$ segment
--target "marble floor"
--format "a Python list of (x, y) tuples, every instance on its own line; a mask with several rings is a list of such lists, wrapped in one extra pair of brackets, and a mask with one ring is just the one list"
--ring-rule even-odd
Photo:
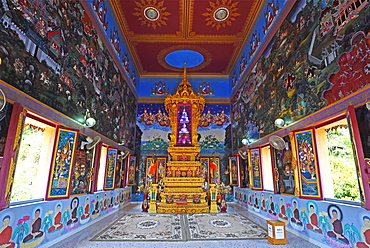
[[(84, 247), (89, 248), (121, 248), (150, 248), (177, 248), (181, 247), (188, 248), (226, 248), (239, 247), (252, 248), (256, 247), (293, 248), (312, 248), (319, 247), (287, 231), (287, 245), (274, 245), (266, 239), (258, 240), (239, 240), (195, 241), (172, 241), (167, 242), (161, 241), (136, 241), (132, 242), (126, 241), (117, 242), (103, 241), (90, 241), (90, 239), (103, 230), (111, 223), (125, 213), (141, 213), (141, 203), (131, 203), (126, 206), (115, 214), (106, 219), (105, 223), (100, 222), (83, 231), (70, 236), (62, 241), (47, 247), (60, 248)], [(249, 214), (250, 213), (236, 203), (228, 203), (228, 213), (240, 213), (248, 218)]]

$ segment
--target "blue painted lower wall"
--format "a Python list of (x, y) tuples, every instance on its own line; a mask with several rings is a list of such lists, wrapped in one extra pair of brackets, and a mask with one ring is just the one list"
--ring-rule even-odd
[(68, 199), (38, 202), (11, 207), (0, 212), (0, 218), (2, 225), (0, 228), (0, 245), (9, 245), (9, 247), (37, 247), (47, 245), (47, 243), (70, 233), (79, 229), (83, 229), (84, 225), (98, 220), (109, 213), (117, 210), (126, 204), (131, 202), (131, 187), (121, 189), (117, 189), (110, 191), (103, 191), (92, 194), (83, 195), (72, 197)]
[(284, 195), (278, 195), (265, 191), (255, 191), (250, 189), (234, 187), (235, 201), (247, 209), (248, 211), (257, 215), (264, 219), (276, 219), (285, 222), (287, 230), (292, 232), (312, 242), (312, 240), (325, 246), (341, 248), (358, 247), (368, 247), (364, 241), (370, 238), (370, 212), (360, 206), (326, 201), (310, 200)]

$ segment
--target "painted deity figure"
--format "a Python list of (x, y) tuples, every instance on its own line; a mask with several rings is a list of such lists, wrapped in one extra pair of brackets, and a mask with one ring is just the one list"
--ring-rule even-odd
[(363, 219), (364, 226), (361, 227), (361, 231), (360, 231), (363, 242), (357, 242), (356, 244), (358, 248), (366, 248), (370, 247), (370, 219), (368, 216), (364, 216)]
[(264, 211), (266, 211), (265, 200), (263, 194), (261, 197), (261, 209)]
[(40, 209), (37, 209), (34, 214), (34, 218), (31, 223), (30, 234), (26, 236), (23, 240), (24, 244), (25, 243), (29, 241), (43, 236), (44, 233), (41, 231), (40, 230), (42, 221), (40, 217)]
[(166, 196), (166, 203), (169, 204), (173, 203), (174, 201), (174, 196), (173, 195), (170, 195)]
[(302, 225), (302, 221), (300, 219), (300, 215), (299, 211), (297, 207), (297, 202), (295, 201), (293, 201), (293, 217), (291, 219), (292, 222), (297, 224)]
[(196, 171), (196, 176), (199, 177), (201, 176), (200, 167), (198, 167)]
[(181, 177), (181, 171), (178, 167), (175, 173), (176, 177)]
[(93, 212), (92, 213), (92, 214), (96, 214), (99, 213), (99, 199), (97, 195), (96, 198)]
[(286, 219), (288, 219), (286, 215), (286, 211), (284, 203), (282, 199), (280, 201), (280, 210), (279, 217)]
[(2, 222), (2, 226), (0, 229), (0, 247), (4, 247), (11, 248), (15, 247), (15, 243), (11, 242), (9, 242), (12, 236), (12, 228), (13, 227), (9, 226), (10, 221), (10, 217), (11, 216), (7, 215), (3, 218)]
[(201, 202), (201, 196), (197, 194), (198, 195), (194, 195), (193, 198), (193, 203), (198, 204)]
[(67, 225), (71, 225), (72, 223), (76, 223), (78, 221), (77, 214), (77, 209), (78, 205), (77, 202), (78, 202), (77, 198), (73, 200), (72, 199), (71, 213), (71, 217), (69, 221), (68, 219)]
[(322, 231), (318, 226), (318, 220), (317, 216), (315, 212), (315, 208), (314, 205), (310, 205), (309, 208), (309, 216), (308, 214), (309, 219), (309, 223), (307, 224), (306, 225), (307, 228), (317, 232), (322, 233)]
[(61, 222), (62, 215), (60, 209), (61, 211), (61, 206), (59, 203), (56, 208), (56, 210), (53, 221), (53, 226), (51, 226), (48, 230), (49, 233), (62, 228), (63, 226), (63, 224)]
[(172, 173), (170, 167), (167, 167), (167, 170), (166, 174), (168, 177), (172, 175)]
[(187, 173), (187, 177), (192, 177), (192, 170), (189, 168), (188, 167)]
[(88, 218), (90, 216), (89, 211), (90, 206), (89, 204), (89, 200), (90, 199), (86, 198), (86, 201), (84, 209), (84, 214), (80, 217), (83, 219)]
[(271, 214), (276, 215), (276, 213), (274, 209), (274, 204), (272, 196), (270, 196), (270, 209), (267, 211)]
[(338, 218), (338, 213), (336, 209), (332, 210), (332, 217), (330, 220), (330, 224), (332, 228), (332, 231), (328, 231), (327, 234), (329, 237), (337, 239), (347, 244), (349, 244), (349, 242), (347, 238), (343, 235), (343, 227), (341, 222)]

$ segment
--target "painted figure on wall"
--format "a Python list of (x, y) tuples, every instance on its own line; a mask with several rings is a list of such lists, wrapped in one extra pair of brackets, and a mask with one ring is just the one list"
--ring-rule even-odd
[(349, 240), (343, 235), (343, 228), (341, 220), (343, 217), (339, 207), (329, 206), (329, 210), (328, 213), (330, 217), (330, 225), (332, 230), (326, 233), (326, 237), (329, 242), (330, 243), (336, 247), (340, 247), (339, 245), (342, 243), (349, 244)]
[(99, 213), (99, 198), (97, 194), (96, 197), (94, 204), (94, 209), (92, 213), (94, 215)]
[(84, 212), (84, 213), (81, 217), (81, 219), (84, 219), (89, 217), (90, 216), (89, 212), (90, 206), (89, 202), (89, 198), (87, 197), (85, 201)]
[(2, 226), (0, 229), (0, 247), (12, 248), (15, 247), (15, 243), (11, 242), (10, 241), (10, 240), (12, 236), (12, 228), (13, 227), (9, 226), (10, 221), (10, 217), (11, 216), (7, 215), (2, 219)]
[(297, 207), (297, 201), (293, 201), (293, 208), (292, 213), (293, 211), (293, 217), (291, 219), (292, 222), (298, 224), (298, 225), (302, 225), (302, 221), (300, 219), (300, 213), (298, 208)]
[(361, 231), (360, 231), (363, 242), (357, 242), (356, 244), (358, 248), (366, 248), (370, 247), (370, 217), (368, 216), (364, 216), (363, 219), (364, 226), (361, 227)]
[(319, 233), (322, 233), (322, 230), (319, 228), (318, 223), (319, 225), (318, 218), (316, 212), (316, 210), (314, 204), (310, 204), (309, 207), (309, 215), (308, 213), (309, 223), (305, 225), (308, 229)]
[(71, 216), (70, 220), (68, 220), (67, 224), (68, 226), (78, 222), (77, 212), (79, 203), (79, 201), (77, 197), (73, 198), (73, 199), (71, 203)]
[(48, 233), (50, 233), (60, 229), (64, 226), (63, 225), (61, 222), (62, 217), (61, 208), (61, 204), (58, 204), (56, 208), (53, 220), (53, 226), (52, 226), (48, 229)]
[(280, 199), (280, 212), (278, 216), (281, 218), (285, 219), (286, 221), (288, 218), (286, 214), (286, 207), (285, 207), (283, 199)]
[(275, 205), (273, 201), (273, 197), (271, 195), (270, 198), (270, 208), (268, 212), (273, 215), (277, 215), (276, 214), (274, 206)]
[(23, 243), (26, 243), (41, 237), (45, 234), (40, 230), (42, 221), (40, 217), (39, 218), (41, 210), (37, 208), (34, 214), (34, 218), (31, 222), (30, 229), (30, 234), (26, 236), (23, 240)]

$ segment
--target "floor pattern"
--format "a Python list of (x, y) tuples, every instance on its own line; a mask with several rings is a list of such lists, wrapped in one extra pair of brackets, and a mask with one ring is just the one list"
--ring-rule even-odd
[(212, 239), (217, 240), (222, 239), (226, 240), (239, 239), (262, 239), (267, 238), (266, 230), (262, 228), (247, 218), (240, 214), (234, 213), (220, 213), (214, 214), (205, 213), (201, 214), (189, 214), (185, 216), (188, 229), (186, 229), (190, 231), (190, 240), (207, 240)]
[(138, 241), (142, 240), (153, 241), (173, 241), (196, 240), (222, 240), (245, 239), (262, 239), (267, 238), (266, 230), (254, 223), (250, 220), (242, 215), (237, 213), (224, 213), (216, 214), (205, 213), (201, 214), (125, 214), (117, 221), (93, 238), (92, 241)]
[[(68, 237), (61, 241), (59, 241), (50, 245), (46, 245), (40, 248), (180, 248), (231, 248), (235, 247), (242, 248), (316, 248), (329, 247), (321, 245), (318, 246), (287, 231), (287, 245), (273, 245), (266, 239), (232, 240), (194, 240), (194, 239), (186, 241), (148, 241), (144, 240), (132, 241), (92, 241), (91, 238), (94, 237), (104, 229), (119, 219), (125, 214), (143, 214), (149, 217), (151, 214), (141, 212), (141, 203), (132, 203), (121, 209), (115, 213), (110, 217), (105, 219), (97, 224), (85, 229), (82, 231)], [(235, 203), (228, 203), (227, 213), (239, 213), (251, 219), (254, 217), (250, 214), (247, 209)], [(261, 221), (256, 224), (264, 226), (265, 222)]]

